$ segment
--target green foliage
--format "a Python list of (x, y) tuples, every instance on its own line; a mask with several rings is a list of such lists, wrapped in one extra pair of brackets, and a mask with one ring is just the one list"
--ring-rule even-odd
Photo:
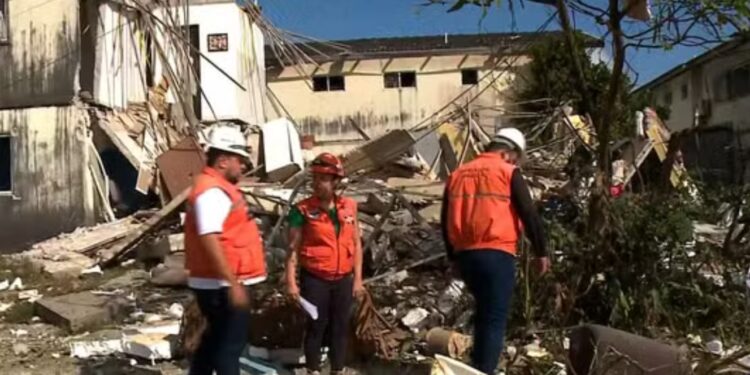
[[(524, 267), (520, 267), (520, 281), (514, 308), (514, 327), (521, 327), (530, 322), (549, 327), (565, 327), (584, 322), (603, 324), (646, 335), (684, 337), (688, 334), (712, 333), (728, 341), (741, 342), (750, 332), (750, 323), (744, 278), (750, 255), (728, 256), (720, 247), (694, 241), (692, 221), (705, 218), (706, 205), (678, 195), (665, 196), (650, 194), (646, 195), (627, 195), (612, 202), (613, 227), (610, 250), (601, 247), (580, 228), (587, 218), (583, 215), (575, 220), (546, 217), (550, 248), (562, 252), (562, 256), (555, 260), (552, 275), (544, 280), (528, 277)], [(525, 295), (525, 282), (531, 282), (530, 296)]]
[[(528, 75), (522, 80), (526, 83), (518, 95), (520, 102), (544, 98), (550, 98), (550, 102), (535, 103), (524, 105), (526, 111), (544, 111), (569, 100), (578, 114), (588, 113), (594, 119), (599, 118), (599, 112), (605, 108), (604, 102), (607, 98), (612, 72), (604, 62), (593, 63), (583, 47), (586, 36), (577, 33), (575, 40), (579, 47), (577, 57), (572, 54), (564, 39), (553, 37), (533, 47), (531, 51), (532, 61), (529, 65)], [(632, 94), (634, 85), (628, 76), (624, 76), (624, 83), (620, 91), (617, 111), (620, 115), (615, 124), (612, 124), (612, 139), (617, 140), (634, 135), (635, 112), (653, 104), (650, 93)], [(592, 104), (591, 108), (586, 107), (576, 79), (575, 59), (581, 62), (589, 97)], [(668, 119), (668, 110), (656, 108), (660, 115), (666, 114)]]

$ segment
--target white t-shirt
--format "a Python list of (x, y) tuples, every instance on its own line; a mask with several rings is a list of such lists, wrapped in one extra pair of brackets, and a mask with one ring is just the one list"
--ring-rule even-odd
[[(223, 225), (231, 210), (232, 204), (231, 200), (227, 194), (219, 188), (211, 188), (200, 194), (197, 198), (194, 206), (196, 221), (198, 235), (203, 235), (223, 232)], [(188, 277), (188, 286), (195, 289), (216, 289), (229, 286), (228, 281), (221, 279), (208, 278)], [(251, 285), (259, 283), (265, 280), (265, 276), (256, 278), (245, 279), (240, 282), (245, 285)]]

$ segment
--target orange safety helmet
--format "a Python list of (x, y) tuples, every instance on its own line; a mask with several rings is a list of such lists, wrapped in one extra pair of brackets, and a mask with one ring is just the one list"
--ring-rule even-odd
[(321, 153), (312, 161), (311, 166), (311, 171), (314, 173), (327, 174), (334, 175), (338, 177), (344, 177), (344, 169), (342, 164), (338, 157), (330, 153)]

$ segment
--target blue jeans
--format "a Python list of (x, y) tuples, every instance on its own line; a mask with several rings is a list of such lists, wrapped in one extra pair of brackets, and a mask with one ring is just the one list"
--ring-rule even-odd
[(456, 254), (460, 272), (469, 290), (475, 299), (476, 309), (474, 319), (474, 348), (472, 354), (472, 366), (478, 370), (491, 375), (497, 368), (500, 356), (503, 350), (505, 332), (515, 281), (515, 257), (503, 251), (485, 249), (479, 250), (460, 251)]
[[(205, 290), (193, 289), (198, 304), (202, 314), (207, 321), (207, 326), (202, 336), (201, 341), (192, 359), (189, 375), (212, 375), (215, 370), (217, 375), (240, 375), (239, 358), (247, 343), (247, 338), (249, 327), (249, 311), (237, 310), (229, 304), (228, 287), (219, 289), (213, 290)], [(247, 287), (248, 294), (251, 292)]]

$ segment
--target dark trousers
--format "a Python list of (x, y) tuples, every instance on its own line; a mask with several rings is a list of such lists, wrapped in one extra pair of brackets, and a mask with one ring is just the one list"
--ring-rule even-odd
[(503, 348), (507, 317), (509, 313), (511, 299), (515, 281), (515, 257), (503, 251), (491, 250), (470, 250), (457, 253), (457, 261), (462, 276), (469, 290), (475, 298), (476, 310), (474, 320), (474, 348), (472, 354), (472, 364), (476, 369), (491, 375), (496, 370)]
[(318, 308), (318, 320), (308, 319), (304, 341), (304, 350), (307, 369), (313, 371), (321, 371), (321, 349), (326, 333), (330, 334), (330, 359), (332, 371), (343, 370), (346, 354), (346, 349), (351, 309), (353, 301), (353, 278), (351, 274), (335, 281), (325, 280), (311, 274), (303, 269), (301, 273), (301, 296)]
[[(215, 370), (217, 375), (240, 375), (239, 358), (247, 343), (247, 337), (249, 326), (249, 311), (235, 309), (229, 304), (228, 287), (214, 290), (203, 290), (193, 289), (198, 304), (202, 314), (207, 321), (207, 326), (202, 336), (201, 341), (193, 357), (189, 373), (191, 375), (212, 375)], [(251, 289), (247, 287), (248, 295)]]

